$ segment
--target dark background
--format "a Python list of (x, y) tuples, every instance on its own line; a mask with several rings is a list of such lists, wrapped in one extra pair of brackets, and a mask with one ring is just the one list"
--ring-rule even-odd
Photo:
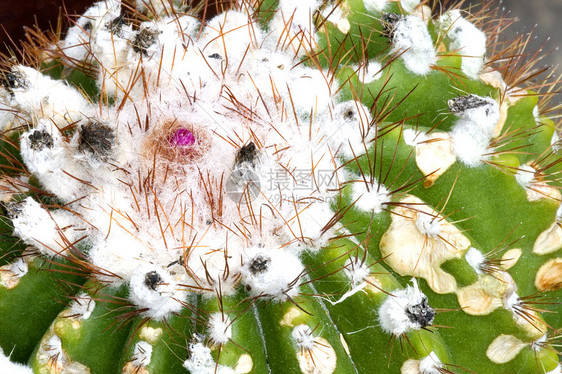
[[(562, 45), (562, 31), (560, 27), (562, 23), (558, 20), (562, 15), (562, 0), (502, 0), (499, 6), (506, 9), (504, 13), (507, 17), (518, 18), (517, 22), (506, 30), (506, 38), (513, 37), (518, 32), (526, 33), (533, 30), (534, 38), (529, 50), (536, 50), (550, 38), (546, 46), (546, 50), (553, 50), (541, 63), (547, 65), (556, 66), (562, 64), (562, 49), (555, 48)], [(94, 0), (0, 0), (0, 51), (6, 53), (9, 47), (13, 48), (14, 43), (18, 44), (18, 41), (24, 39), (24, 26), (32, 27), (36, 23), (43, 31), (56, 26), (59, 13), (65, 9), (70, 14), (82, 14)], [(474, 0), (468, 0), (466, 4), (477, 4), (481, 2)], [(69, 26), (67, 22), (63, 30)], [(562, 70), (558, 68), (558, 74)]]

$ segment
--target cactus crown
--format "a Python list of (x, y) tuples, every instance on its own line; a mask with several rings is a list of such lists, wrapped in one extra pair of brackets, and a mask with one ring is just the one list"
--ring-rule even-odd
[(23, 373), (245, 373), (290, 372), (306, 374), (392, 372), (431, 374), (466, 370), (476, 372), (560, 372), (555, 342), (561, 316), (554, 298), (560, 297), (562, 245), (559, 142), (548, 97), (556, 81), (530, 86), (526, 82), (540, 73), (519, 49), (525, 39), (507, 45), (497, 41), (506, 20), (485, 17), (486, 7), (472, 16), (457, 9), (439, 11), (420, 0), (270, 1), (238, 1), (203, 21), (206, 10), (173, 1), (139, 1), (134, 8), (117, 0), (104, 0), (87, 9), (61, 39), (47, 42), (33, 68), (20, 63), (6, 67), (0, 90), (0, 124), (4, 130), (2, 170), (3, 205), (8, 241), (2, 247), (0, 282), (0, 364)]

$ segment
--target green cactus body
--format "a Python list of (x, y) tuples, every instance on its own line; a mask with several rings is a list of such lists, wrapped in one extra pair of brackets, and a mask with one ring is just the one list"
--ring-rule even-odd
[(61, 39), (46, 48), (34, 68), (13, 64), (6, 69), (0, 90), (2, 138), (3, 242), (0, 259), (0, 371), (8, 373), (190, 373), (194, 374), (297, 373), (561, 373), (556, 342), (560, 321), (562, 221), (558, 132), (545, 96), (521, 85), (534, 75), (533, 69), (516, 70), (523, 57), (514, 47), (502, 51), (486, 42), (497, 38), (480, 30), (481, 19), (453, 10), (439, 13), (419, 1), (351, 0), (339, 2), (307, 1), (232, 2), (229, 8), (201, 23), (197, 9), (166, 1), (139, 2), (134, 13), (116, 0), (96, 2)]

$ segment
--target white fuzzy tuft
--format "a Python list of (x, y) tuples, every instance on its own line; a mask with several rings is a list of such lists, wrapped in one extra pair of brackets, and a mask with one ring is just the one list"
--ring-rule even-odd
[(405, 129), (403, 132), (403, 136), (404, 142), (408, 145), (413, 147), (417, 146), (427, 140), (427, 135), (423, 132), (417, 131), (413, 129)]
[(375, 12), (377, 13), (383, 11), (384, 9), (387, 5), (388, 1), (386, 0), (364, 0), (364, 5), (366, 10), (370, 12)]
[(218, 344), (225, 344), (231, 339), (232, 335), (232, 322), (228, 316), (222, 313), (218, 312), (213, 314), (209, 317), (208, 326), (208, 330), (207, 330), (209, 337), (213, 343)]
[(357, 72), (358, 78), (360, 82), (364, 84), (368, 84), (380, 79), (383, 73), (382, 69), (382, 65), (378, 62), (374, 60), (370, 60), (366, 65), (362, 65), (354, 68)]
[(141, 309), (146, 309), (143, 314), (158, 321), (171, 313), (180, 311), (182, 306), (181, 302), (185, 300), (187, 293), (179, 289), (177, 284), (169, 273), (156, 266), (147, 265), (138, 268), (131, 277), (129, 299)]
[(401, 0), (400, 3), (401, 8), (406, 12), (411, 14), (412, 13), (413, 13), (416, 7), (420, 4), (420, 0)]
[(477, 249), (471, 246), (465, 255), (465, 258), (469, 265), (474, 269), (477, 274), (482, 274), (482, 272), (481, 268), (486, 259), (482, 252)]
[(95, 301), (88, 295), (84, 293), (80, 293), (71, 304), (69, 313), (67, 314), (75, 318), (82, 320), (87, 320), (91, 315), (96, 305)]
[(362, 284), (369, 275), (370, 271), (369, 267), (359, 258), (355, 257), (347, 260), (344, 269), (345, 273), (351, 281), (352, 287)]
[(131, 361), (132, 365), (140, 367), (145, 367), (149, 365), (151, 361), (151, 358), (153, 349), (152, 345), (145, 341), (141, 340), (135, 344), (132, 359)]
[(14, 262), (8, 265), (9, 267), (9, 271), (13, 274), (11, 275), (20, 278), (24, 276), (29, 270), (27, 262), (23, 259), (21, 258), (17, 258)]
[[(409, 286), (402, 290), (393, 291), (378, 310), (380, 327), (387, 333), (398, 336), (413, 330), (417, 330), (423, 327), (419, 320), (411, 320), (406, 311), (413, 307), (422, 304), (427, 301), (427, 297), (419, 290), (416, 280), (412, 279), (413, 286)], [(430, 325), (433, 319), (427, 319), (425, 322), (426, 325)]]
[(242, 281), (250, 291), (250, 295), (255, 296), (260, 295), (270, 297), (280, 301), (284, 301), (297, 295), (299, 291), (300, 280), (304, 267), (299, 259), (291, 253), (282, 249), (264, 251), (260, 248), (251, 248), (246, 251), (243, 262), (244, 264), (241, 271), (243, 277)]
[(417, 75), (427, 75), (431, 70), (431, 66), (435, 64), (437, 59), (432, 40), (430, 36), (426, 25), (421, 19), (415, 16), (406, 16), (396, 22), (393, 28), (392, 41), (392, 53), (401, 53), (401, 58), (404, 62), (407, 69)]
[(311, 350), (314, 348), (314, 336), (312, 331), (308, 325), (301, 324), (294, 327), (291, 334), (295, 342), (300, 349)]
[(439, 18), (438, 23), (439, 28), (446, 34), (450, 41), (450, 50), (458, 50), (462, 57), (462, 71), (469, 77), (473, 79), (477, 79), (482, 70), (485, 61), (486, 49), (486, 35), (474, 25), (462, 17), (459, 10), (455, 9), (445, 13)]
[(234, 370), (225, 366), (216, 364), (213, 359), (210, 348), (201, 343), (191, 343), (189, 346), (188, 359), (182, 365), (192, 374), (235, 374)]
[(438, 374), (442, 373), (443, 365), (438, 356), (432, 351), (429, 355), (421, 359), (419, 363), (419, 370), (420, 374)]
[(78, 18), (75, 25), (69, 28), (66, 33), (65, 39), (60, 42), (60, 47), (64, 53), (69, 63), (77, 63), (78, 61), (85, 60), (88, 56), (92, 36), (97, 34), (101, 28), (119, 16), (121, 7), (121, 1), (115, 0), (105, 0), (94, 3), (90, 8), (88, 8), (82, 16)]
[(524, 165), (519, 166), (517, 173), (515, 174), (515, 178), (518, 183), (523, 187), (525, 188), (529, 187), (535, 178), (535, 176), (536, 170), (531, 166), (526, 164)]
[(71, 243), (78, 239), (80, 233), (74, 229), (75, 217), (70, 213), (62, 210), (54, 211), (48, 211), (30, 197), (19, 203), (12, 203), (10, 210), (12, 210), (12, 221), (14, 228), (14, 234), (20, 238), (26, 243), (35, 247), (47, 256), (51, 257), (65, 252)]
[(25, 118), (34, 122), (42, 118), (52, 121), (62, 128), (74, 122), (80, 121), (83, 117), (83, 113), (88, 106), (87, 100), (83, 96), (80, 91), (60, 81), (55, 80), (32, 68), (20, 65), (12, 67), (12, 71), (21, 75), (23, 80), (27, 82), (27, 85), (17, 88), (12, 89), (9, 101), (0, 97), (0, 102), (5, 101), (3, 104), (7, 104), (21, 112)]
[(466, 107), (461, 109), (455, 113), (459, 118), (453, 127), (451, 134), (453, 142), (453, 150), (459, 160), (469, 167), (475, 167), (481, 165), (482, 161), (488, 158), (487, 153), (489, 153), (489, 143), (493, 135), (494, 129), (500, 117), (500, 112), (498, 103), (490, 97), (485, 98), (475, 95), (470, 95), (473, 101), (479, 101), (479, 104)]
[(420, 212), (417, 214), (416, 223), (415, 221), (417, 227), (421, 233), (428, 236), (432, 238), (437, 238), (441, 233), (441, 219), (432, 215)]
[(362, 211), (368, 212), (379, 213), (383, 211), (383, 207), (389, 202), (391, 201), (391, 196), (386, 187), (376, 181), (367, 184), (363, 181), (356, 181), (353, 185), (353, 193), (352, 198), (355, 202), (355, 206)]

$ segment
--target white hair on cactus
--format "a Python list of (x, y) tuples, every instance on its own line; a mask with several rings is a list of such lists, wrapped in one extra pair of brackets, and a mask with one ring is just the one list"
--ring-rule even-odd
[(14, 276), (20, 278), (27, 274), (29, 270), (28, 263), (22, 258), (17, 258), (15, 261), (10, 264), (7, 265), (9, 270), (12, 274)]
[(4, 372), (12, 374), (33, 374), (32, 368), (23, 364), (10, 361), (10, 356), (6, 356), (0, 347), (0, 367)]
[(346, 34), (350, 31), (351, 25), (348, 19), (347, 20), (348, 11), (343, 9), (344, 8), (341, 4), (333, 3), (335, 4), (330, 4), (324, 8), (321, 12), (322, 16), (326, 18), (329, 22), (335, 25), (342, 33)]
[(292, 338), (300, 349), (308, 350), (312, 350), (315, 344), (314, 341), (314, 336), (312, 331), (309, 326), (304, 324), (301, 324), (294, 327), (291, 333)]
[(332, 88), (330, 82), (330, 78), (326, 72), (312, 69), (298, 67), (291, 70), (291, 80), (286, 88), (284, 94), (288, 102), (292, 102), (297, 113), (302, 116), (308, 116), (312, 113), (317, 113), (320, 109), (328, 107), (332, 100)]
[(67, 30), (65, 38), (60, 43), (60, 47), (69, 63), (76, 63), (86, 59), (90, 51), (90, 41), (106, 23), (108, 23), (119, 16), (121, 8), (121, 1), (117, 0), (105, 0), (94, 3), (91, 7), (87, 9), (83, 15), (78, 18), (75, 25), (71, 27)]
[(458, 50), (462, 57), (462, 63), (461, 67), (463, 72), (469, 77), (473, 79), (478, 79), (485, 61), (486, 49), (486, 35), (473, 24), (462, 17), (460, 10), (455, 9), (446, 12), (440, 16), (437, 22), (439, 28), (446, 34), (450, 41), (450, 50)]
[(413, 286), (407, 286), (405, 289), (393, 291), (387, 298), (378, 310), (380, 326), (387, 333), (399, 336), (412, 330), (417, 330), (429, 326), (433, 323), (434, 311), (427, 303), (427, 297), (419, 290), (417, 282), (414, 277), (412, 280)]
[(350, 280), (353, 287), (357, 286), (363, 283), (370, 274), (370, 270), (366, 263), (361, 259), (357, 257), (354, 257), (347, 260), (344, 266), (344, 272)]
[(70, 306), (70, 311), (69, 309), (68, 315), (81, 320), (87, 320), (91, 315), (95, 308), (96, 302), (88, 294), (84, 293), (79, 293), (74, 299)]
[(426, 141), (428, 138), (426, 134), (426, 133), (412, 129), (404, 129), (403, 132), (403, 139), (405, 143), (406, 144), (410, 146), (415, 147)]
[(198, 42), (199, 45), (203, 46), (202, 51), (205, 55), (209, 56), (215, 54), (226, 63), (226, 61), (233, 66), (238, 66), (245, 55), (247, 51), (254, 51), (263, 40), (261, 29), (254, 25), (255, 21), (251, 19), (248, 13), (231, 10), (231, 11), (219, 14), (208, 21)]
[(381, 78), (383, 73), (382, 66), (378, 61), (374, 60), (369, 60), (366, 64), (354, 67), (354, 69), (357, 73), (359, 81), (364, 84), (368, 84), (373, 82)]
[(335, 105), (332, 120), (324, 124), (325, 128), (325, 133), (329, 135), (328, 142), (334, 149), (339, 150), (339, 154), (348, 159), (353, 157), (356, 154), (364, 152), (366, 147), (370, 139), (368, 139), (372, 120), (369, 109), (359, 101), (351, 100), (350, 101), (342, 102)]
[(364, 0), (363, 3), (364, 5), (366, 10), (370, 12), (377, 13), (383, 11), (386, 6), (387, 6), (388, 2), (388, 0)]
[(355, 202), (355, 206), (362, 211), (368, 212), (379, 213), (383, 211), (385, 205), (391, 201), (391, 195), (387, 188), (383, 185), (378, 183), (376, 180), (372, 182), (366, 182), (361, 180), (357, 180), (353, 184), (352, 198)]
[(81, 234), (74, 226), (78, 223), (75, 215), (63, 210), (58, 210), (48, 211), (32, 198), (28, 197), (20, 203), (11, 203), (7, 208), (11, 217), (14, 228), (14, 234), (26, 243), (35, 247), (46, 256), (51, 257), (62, 254), (78, 239)]
[(210, 339), (214, 344), (225, 344), (231, 339), (232, 335), (232, 322), (229, 317), (230, 316), (220, 312), (210, 314), (207, 326), (208, 326), (207, 332)]
[(453, 127), (451, 132), (451, 136), (453, 143), (453, 150), (459, 160), (469, 167), (475, 167), (481, 165), (482, 161), (487, 158), (489, 143), (493, 135), (494, 129), (500, 117), (499, 105), (495, 100), (490, 97), (482, 97), (475, 95), (468, 95), (449, 100), (449, 106), (452, 112), (456, 114), (459, 118)]
[(482, 252), (477, 249), (473, 247), (470, 247), (466, 253), (465, 255), (465, 259), (468, 263), (474, 270), (479, 275), (483, 274), (482, 270), (482, 266), (484, 263), (486, 259)]
[(160, 320), (170, 315), (171, 313), (180, 311), (182, 307), (181, 302), (185, 300), (187, 292), (180, 289), (176, 282), (169, 273), (157, 266), (152, 266), (148, 265), (139, 267), (132, 276), (130, 282), (130, 290), (129, 299), (141, 309), (146, 309), (143, 314), (155, 320)]
[(296, 55), (304, 55), (306, 51), (315, 45), (317, 36), (314, 32), (314, 15), (321, 3), (319, 0), (306, 0), (302, 1), (294, 0), (279, 0), (278, 9), (273, 16), (269, 26), (271, 33), (268, 42), (274, 50), (273, 45), (279, 45), (280, 48)]
[(35, 128), (23, 133), (20, 139), (20, 151), (23, 159), (30, 172), (35, 173), (46, 190), (56, 195), (65, 202), (70, 202), (84, 195), (85, 184), (81, 182), (81, 178), (86, 178), (83, 172), (76, 163), (69, 145), (63, 141), (59, 130), (50, 120), (39, 120)]
[(399, 53), (407, 69), (411, 72), (417, 75), (427, 75), (431, 70), (431, 66), (435, 64), (437, 59), (432, 40), (424, 21), (415, 16), (406, 16), (400, 18), (392, 27), (392, 53)]
[(145, 367), (150, 364), (152, 355), (153, 349), (152, 345), (142, 339), (135, 344), (131, 361), (130, 361), (132, 365), (139, 367)]
[(442, 373), (443, 365), (438, 356), (433, 351), (419, 361), (419, 370), (420, 374), (438, 374)]
[(416, 7), (420, 4), (420, 0), (401, 0), (400, 3), (400, 7), (407, 13), (413, 13)]
[(526, 164), (519, 166), (515, 176), (516, 181), (523, 187), (526, 188), (530, 186), (535, 178), (536, 170), (531, 166), (527, 164)]
[(89, 104), (80, 91), (62, 82), (51, 78), (30, 67), (19, 65), (12, 66), (12, 74), (18, 74), (19, 79), (26, 83), (10, 89), (0, 89), (0, 102), (17, 110), (29, 120), (34, 122), (42, 118), (48, 119), (61, 127), (64, 127), (73, 122), (77, 122), (83, 118), (82, 112), (88, 108)]
[(293, 254), (283, 249), (272, 249), (268, 250), (263, 248), (254, 247), (247, 249), (243, 259), (243, 265), (241, 269), (242, 281), (250, 291), (251, 296), (263, 296), (270, 297), (276, 300), (284, 301), (297, 295), (299, 291), (299, 287), (304, 267), (299, 259)]
[(418, 212), (417, 217), (415, 223), (417, 227), (421, 233), (428, 236), (432, 238), (436, 238), (440, 235), (442, 230), (441, 227), (441, 218), (433, 215), (422, 212)]
[(194, 343), (190, 343), (188, 349), (188, 359), (184, 361), (183, 366), (192, 374), (233, 374), (236, 372), (231, 368), (223, 365), (219, 365), (215, 363), (211, 354), (211, 350), (201, 342)]

